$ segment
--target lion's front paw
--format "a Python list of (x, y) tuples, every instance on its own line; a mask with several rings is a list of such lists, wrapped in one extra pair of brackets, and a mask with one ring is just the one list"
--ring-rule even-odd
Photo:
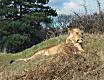
[(82, 49), (82, 50), (79, 51), (83, 53), (86, 51)]
[(82, 49), (78, 51), (81, 53), (79, 54), (85, 54), (86, 52), (86, 51)]

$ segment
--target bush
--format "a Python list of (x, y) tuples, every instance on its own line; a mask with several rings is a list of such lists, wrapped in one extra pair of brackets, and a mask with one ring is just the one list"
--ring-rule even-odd
[(45, 34), (46, 33), (43, 33), (42, 29), (38, 29), (42, 27), (41, 25), (39, 26), (36, 24), (32, 25), (32, 26), (29, 24), (23, 23), (23, 21), (11, 21), (13, 20), (8, 21), (4, 20), (6, 21), (1, 21), (0, 24), (0, 48), (2, 52), (4, 50), (2, 49), (7, 49), (7, 52), (18, 52), (22, 50), (30, 47), (42, 41), (45, 37), (44, 38)]
[[(4, 46), (3, 44), (4, 48), (7, 48), (5, 49), (9, 52), (15, 52), (20, 51), (27, 47), (27, 45), (30, 41), (30, 39), (26, 36), (25, 36), (18, 34), (13, 34), (7, 37), (5, 37), (4, 36), (3, 41)], [(25, 46), (25, 47), (24, 48), (24, 46)]]

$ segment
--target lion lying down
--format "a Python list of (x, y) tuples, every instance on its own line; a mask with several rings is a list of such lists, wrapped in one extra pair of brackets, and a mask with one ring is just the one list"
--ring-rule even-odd
[(67, 38), (65, 43), (50, 47), (46, 48), (43, 49), (35, 53), (35, 54), (28, 58), (22, 59), (12, 60), (11, 59), (10, 64), (16, 61), (22, 61), (29, 62), (33, 60), (35, 58), (36, 58), (37, 55), (44, 55), (48, 56), (62, 53), (66, 51), (73, 50), (73, 53), (75, 51), (84, 52), (83, 47), (82, 49), (83, 35), (83, 31), (77, 28), (73, 28), (69, 30), (69, 34), (70, 33)]

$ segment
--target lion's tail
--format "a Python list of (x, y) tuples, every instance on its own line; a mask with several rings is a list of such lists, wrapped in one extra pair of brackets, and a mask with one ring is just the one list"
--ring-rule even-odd
[(27, 60), (28, 58), (24, 59), (20, 59), (12, 60), (9, 62), (11, 64), (15, 62), (22, 61), (27, 62)]
[(11, 60), (9, 63), (11, 64), (15, 62), (21, 61), (28, 62), (34, 59), (37, 55), (42, 55), (40, 54), (44, 53), (44, 50), (41, 51), (36, 53), (30, 57), (29, 58), (21, 59)]

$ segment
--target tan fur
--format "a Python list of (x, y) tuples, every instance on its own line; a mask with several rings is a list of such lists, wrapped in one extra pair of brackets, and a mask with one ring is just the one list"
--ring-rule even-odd
[(77, 47), (79, 51), (84, 52), (83, 47), (82, 49), (82, 44), (84, 35), (82, 34), (84, 34), (83, 30), (81, 30), (77, 28), (75, 28), (68, 30), (69, 34), (69, 35), (66, 40), (66, 43), (72, 42), (73, 43), (75, 47)]
[[(28, 62), (34, 59), (37, 55), (46, 55), (47, 56), (58, 54), (64, 52), (66, 48), (68, 48), (69, 46), (70, 50), (72, 50), (70, 47), (71, 45), (74, 45), (74, 48), (77, 48), (80, 52), (83, 52), (84, 51), (81, 45), (82, 42), (83, 34), (82, 34), (82, 31), (80, 29), (74, 28), (74, 29), (69, 30), (69, 32), (70, 34), (68, 35), (68, 37), (67, 37), (66, 42), (62, 44), (56, 45), (56, 46), (52, 46), (52, 47), (45, 48), (37, 52), (33, 56), (30, 57), (25, 59), (19, 59), (15, 61), (25, 61), (25, 62)], [(74, 49), (73, 50), (74, 50)]]

